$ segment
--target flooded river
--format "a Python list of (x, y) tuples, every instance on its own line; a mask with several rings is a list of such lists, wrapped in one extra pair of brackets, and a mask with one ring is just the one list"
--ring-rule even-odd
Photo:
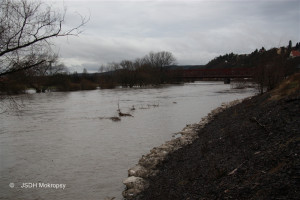
[[(127, 177), (127, 170), (136, 164), (141, 156), (147, 154), (150, 149), (172, 139), (172, 134), (181, 130), (188, 124), (199, 122), (208, 112), (222, 103), (250, 96), (254, 91), (250, 89), (236, 90), (220, 82), (198, 82), (189, 84), (165, 86), (160, 88), (99, 90), (72, 92), (62, 92), (39, 94), (30, 94), (22, 96), (23, 106), (19, 111), (12, 111), (0, 114), (0, 199), (21, 199), (32, 200), (41, 199), (80, 200), (84, 199), (97, 200), (107, 197), (114, 197), (121, 199), (121, 193), (124, 188), (121, 181)], [(110, 117), (118, 116), (118, 105), (123, 113), (129, 113), (134, 117), (122, 117), (120, 122), (111, 121)], [(65, 183), (65, 188), (61, 185)], [(20, 187), (24, 184), (25, 188)]]

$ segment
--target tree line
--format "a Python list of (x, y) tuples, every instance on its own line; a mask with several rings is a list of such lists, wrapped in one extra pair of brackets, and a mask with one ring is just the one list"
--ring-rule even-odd
[(58, 55), (52, 51), (51, 38), (77, 35), (81, 33), (81, 28), (89, 21), (80, 15), (81, 20), (76, 28), (64, 29), (66, 11), (60, 12), (47, 3), (40, 1), (18, 0), (4, 0), (0, 2), (0, 94), (11, 94), (23, 92), (26, 88), (33, 88), (38, 92), (43, 92), (47, 90), (57, 90), (61, 91), (94, 89), (99, 86), (103, 88), (120, 85), (127, 87), (154, 85), (170, 82), (170, 74), (166, 74), (165, 66), (175, 63), (176, 60), (172, 53), (164, 51), (155, 53), (151, 52), (142, 58), (133, 61), (125, 60), (119, 63), (110, 63), (107, 67), (110, 72), (97, 74), (79, 73), (70, 74), (64, 64), (58, 62)]
[(2, 79), (0, 87), (0, 92), (8, 94), (12, 94), (23, 93), (26, 89), (31, 88), (35, 89), (38, 92), (44, 92), (48, 90), (55, 91), (64, 91), (87, 90), (97, 89), (97, 87), (104, 88), (113, 88), (117, 86), (128, 87), (142, 87), (151, 85), (152, 86), (168, 83), (173, 83), (177, 81), (175, 72), (171, 72), (165, 67), (170, 65), (175, 64), (176, 60), (172, 53), (164, 51), (159, 52), (151, 52), (142, 58), (138, 58), (132, 61), (130, 60), (124, 60), (118, 63), (114, 62), (103, 65), (99, 68), (99, 73), (88, 74), (85, 68), (82, 73), (69, 73), (67, 69), (63, 64), (58, 62), (57, 57), (52, 59), (52, 62), (28, 69), (20, 70), (13, 73), (6, 74)]
[[(57, 54), (52, 51), (51, 38), (77, 35), (81, 33), (81, 27), (85, 25), (88, 20), (80, 16), (81, 20), (76, 27), (64, 30), (65, 15), (65, 11), (61, 13), (55, 10), (49, 5), (44, 2), (23, 0), (4, 0), (0, 2), (0, 94), (9, 94), (22, 92), (28, 88), (34, 88), (38, 92), (43, 92), (48, 89), (61, 91), (94, 89), (98, 87), (105, 88), (112, 88), (117, 86), (130, 87), (141, 87), (151, 85), (158, 85), (166, 83), (180, 82), (180, 70), (171, 70), (170, 65), (176, 64), (176, 59), (171, 52), (164, 51), (158, 52), (151, 52), (143, 57), (132, 60), (124, 60), (118, 63), (113, 62), (99, 67), (99, 73), (95, 74), (88, 74), (86, 70), (82, 73), (76, 73), (70, 74), (64, 64), (59, 62)], [(274, 48), (267, 50), (263, 47), (247, 55), (228, 54), (216, 57), (205, 66), (207, 68), (223, 68), (248, 67), (254, 69), (254, 79), (261, 93), (267, 88), (269, 90), (273, 89), (281, 80), (293, 73), (300, 64), (299, 57), (291, 59), (289, 56), (292, 50), (300, 49), (300, 44), (298, 43), (293, 47), (292, 42), (290, 40), (287, 47), (282, 47), (278, 49)]]
[[(177, 81), (175, 72), (173, 73), (169, 70), (168, 70), (167, 66), (176, 64), (176, 59), (171, 52), (162, 51), (160, 52), (151, 52), (143, 57), (132, 60), (123, 60), (118, 63), (113, 62), (106, 65), (107, 66), (103, 65), (99, 68), (99, 72), (101, 72), (100, 87), (103, 88), (111, 88), (117, 85), (125, 87), (132, 87), (137, 86), (139, 87), (151, 85), (158, 85), (166, 83), (173, 83)], [(103, 71), (108, 71), (104, 74)]]
[(240, 55), (232, 53), (219, 56), (210, 61), (206, 66), (206, 68), (253, 68), (253, 80), (257, 85), (259, 93), (262, 93), (266, 90), (272, 90), (284, 79), (297, 71), (300, 65), (300, 57), (292, 58), (290, 55), (292, 51), (300, 51), (300, 43), (296, 43), (294, 47), (291, 40), (289, 43), (286, 47), (274, 48), (267, 50), (263, 47), (259, 50), (257, 49), (250, 54), (246, 54)]

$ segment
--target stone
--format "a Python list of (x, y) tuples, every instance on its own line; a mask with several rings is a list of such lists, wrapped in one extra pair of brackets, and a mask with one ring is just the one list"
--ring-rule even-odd
[(144, 167), (140, 165), (137, 165), (133, 167), (128, 170), (128, 176), (133, 176), (145, 178), (148, 177), (149, 171), (150, 170), (148, 170)]
[(141, 191), (149, 187), (148, 181), (147, 181), (144, 179), (140, 177), (131, 176), (127, 178), (123, 181), (124, 186), (125, 184), (128, 189), (136, 189)]
[(140, 193), (141, 193), (141, 190), (135, 189), (129, 189), (124, 191), (123, 190), (122, 194), (124, 198), (128, 200), (135, 199), (136, 196)]
[(159, 154), (152, 154), (150, 155), (142, 157), (139, 161), (139, 164), (146, 168), (151, 169), (153, 169), (165, 158), (157, 156)]

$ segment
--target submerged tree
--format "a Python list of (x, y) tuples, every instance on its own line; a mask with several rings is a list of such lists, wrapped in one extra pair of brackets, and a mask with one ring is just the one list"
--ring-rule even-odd
[(159, 81), (160, 84), (165, 82), (166, 80), (166, 75), (164, 69), (164, 67), (175, 64), (176, 63), (176, 59), (171, 52), (163, 51), (159, 52), (156, 53), (152, 52), (151, 52), (143, 58), (144, 64), (151, 66), (153, 68), (157, 68), (159, 72), (158, 71)]

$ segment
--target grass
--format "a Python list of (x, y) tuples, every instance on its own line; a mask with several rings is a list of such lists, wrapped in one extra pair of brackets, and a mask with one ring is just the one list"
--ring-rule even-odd
[(300, 91), (300, 73), (296, 73), (287, 79), (282, 82), (278, 87), (271, 92), (271, 100), (278, 100), (284, 97), (289, 96), (296, 93)]

